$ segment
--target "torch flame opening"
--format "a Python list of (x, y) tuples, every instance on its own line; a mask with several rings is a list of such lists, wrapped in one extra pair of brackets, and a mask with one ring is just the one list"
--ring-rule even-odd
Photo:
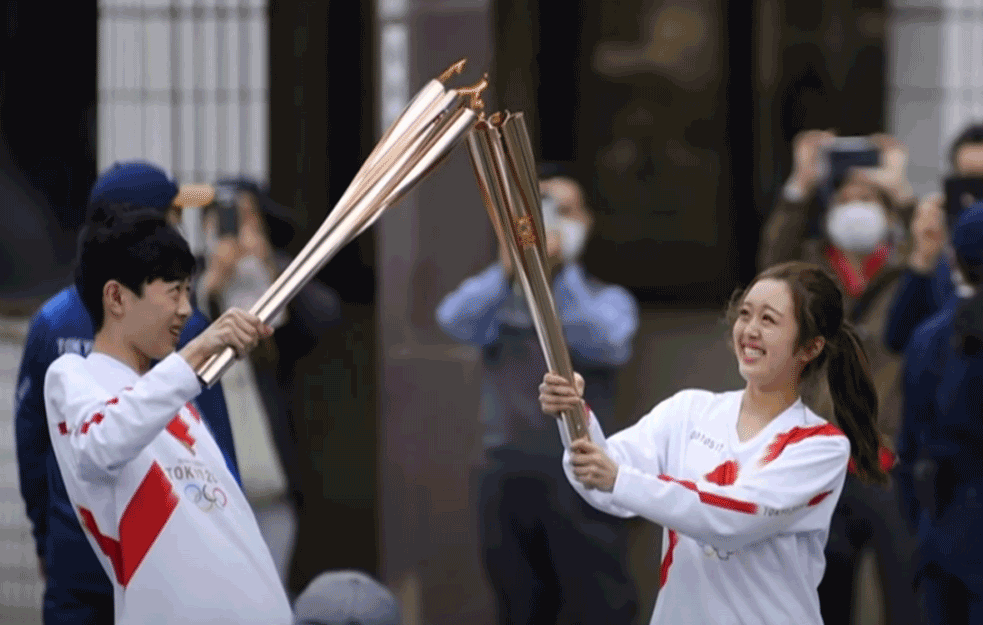
[(487, 72), (478, 82), (471, 86), (457, 89), (459, 94), (470, 97), (470, 102), (469, 107), (475, 111), (482, 111), (484, 107), (484, 102), (481, 98), (482, 93), (490, 85)]
[(446, 83), (451, 77), (462, 73), (467, 62), (467, 58), (463, 58), (450, 66), (439, 76), (437, 80), (442, 83)]

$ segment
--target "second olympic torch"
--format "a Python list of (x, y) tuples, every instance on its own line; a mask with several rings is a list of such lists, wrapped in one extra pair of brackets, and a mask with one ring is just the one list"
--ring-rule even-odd
[[(312, 238), (285, 270), (249, 310), (263, 322), (269, 323), (337, 252), (375, 222), (384, 210), (396, 203), (418, 182), (443, 161), (476, 122), (483, 105), (480, 96), (487, 85), (487, 77), (468, 88), (446, 89), (443, 83), (463, 70), (465, 59), (449, 67), (439, 78), (429, 82), (413, 99), (381, 138), (341, 198)], [(205, 361), (196, 371), (204, 386), (212, 386), (235, 360), (235, 351), (231, 347)]]
[[(574, 383), (574, 371), (550, 287), (539, 186), (532, 149), (523, 114), (506, 112), (493, 114), (488, 120), (480, 119), (468, 136), (467, 143), (478, 184), (489, 216), (500, 242), (507, 250), (527, 298), (531, 315), (548, 368)], [(571, 440), (589, 438), (586, 413), (581, 402), (576, 410), (560, 415)]]

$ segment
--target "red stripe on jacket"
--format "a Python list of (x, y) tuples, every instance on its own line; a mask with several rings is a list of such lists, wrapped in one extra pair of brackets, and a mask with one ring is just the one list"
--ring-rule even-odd
[(817, 505), (821, 502), (833, 492), (831, 490), (820, 493), (815, 496), (808, 502), (808, 506), (813, 506)]
[(101, 533), (91, 511), (79, 506), (79, 512), (85, 527), (94, 537), (101, 550), (111, 561), (119, 585), (126, 587), (178, 504), (178, 499), (170, 482), (157, 462), (154, 462), (121, 516), (118, 541)]
[[(897, 457), (889, 448), (881, 446), (879, 450), (879, 464), (881, 469), (886, 472), (891, 471), (897, 462)], [(853, 458), (851, 457), (848, 463), (848, 472), (852, 474), (856, 474), (856, 464)]]
[(700, 491), (694, 482), (687, 480), (679, 480), (667, 475), (660, 475), (659, 478), (665, 481), (676, 482), (697, 493), (701, 502), (706, 504), (747, 514), (756, 514), (758, 509), (757, 505), (753, 503), (711, 493)]
[(675, 530), (668, 530), (668, 538), (669, 544), (667, 550), (660, 567), (660, 589), (666, 584), (668, 574), (674, 558), (674, 551), (679, 541), (678, 535)]
[(103, 421), (104, 417), (103, 413), (96, 413), (89, 419), (83, 422), (80, 428), (81, 434), (86, 434), (90, 428), (90, 426), (94, 424), (98, 424)]
[(765, 454), (761, 460), (761, 465), (764, 465), (776, 459), (788, 445), (797, 443), (814, 436), (828, 436), (843, 435), (842, 431), (834, 425), (828, 423), (806, 428), (802, 428), (797, 426), (785, 432), (777, 434), (773, 442), (769, 444)]
[(197, 422), (201, 422), (201, 417), (200, 413), (196, 407), (192, 402), (187, 402), (186, 407), (191, 414)]

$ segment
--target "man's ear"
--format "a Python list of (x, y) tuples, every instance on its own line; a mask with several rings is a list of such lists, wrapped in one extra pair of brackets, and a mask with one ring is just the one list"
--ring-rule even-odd
[(104, 318), (112, 317), (118, 319), (122, 317), (125, 311), (128, 300), (128, 290), (119, 282), (115, 280), (108, 280), (103, 288), (103, 300)]
[(825, 338), (821, 336), (817, 336), (805, 346), (802, 348), (802, 352), (804, 359), (803, 364), (806, 364), (816, 358), (822, 351), (826, 344)]

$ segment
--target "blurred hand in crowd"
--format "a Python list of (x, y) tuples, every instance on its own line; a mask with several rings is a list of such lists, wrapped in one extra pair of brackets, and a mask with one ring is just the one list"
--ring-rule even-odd
[(899, 207), (909, 205), (914, 201), (914, 192), (907, 175), (908, 155), (908, 149), (906, 145), (894, 137), (886, 134), (875, 134), (870, 137), (880, 151), (880, 166), (873, 168), (857, 168), (861, 175), (865, 177), (885, 191), (889, 196), (894, 205)]
[(806, 130), (798, 133), (793, 140), (793, 169), (789, 181), (793, 186), (797, 187), (804, 197), (808, 197), (814, 192), (824, 172), (825, 159), (824, 150), (835, 140), (835, 135), (832, 131), (814, 130)]
[(911, 222), (910, 228), (912, 240), (912, 248), (909, 258), (909, 265), (915, 270), (922, 273), (930, 273), (934, 270), (945, 245), (947, 237), (946, 217), (944, 207), (945, 197), (941, 194), (937, 193), (925, 197), (918, 204)]

